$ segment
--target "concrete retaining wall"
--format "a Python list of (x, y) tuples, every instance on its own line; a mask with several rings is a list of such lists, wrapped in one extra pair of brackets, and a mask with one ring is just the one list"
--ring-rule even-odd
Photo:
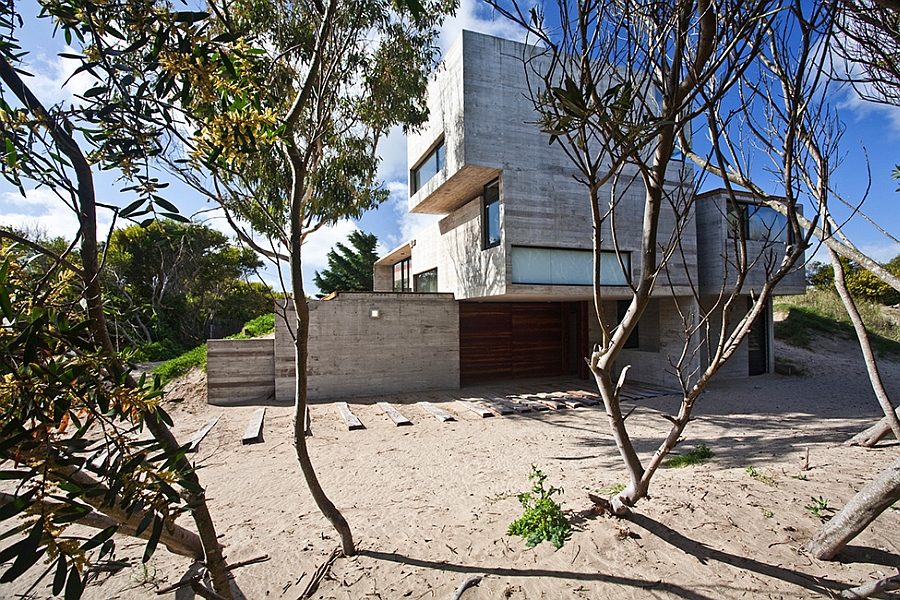
[(207, 395), (209, 404), (225, 406), (270, 401), (275, 397), (275, 339), (262, 339), (234, 340), (207, 340)]
[[(332, 300), (309, 301), (310, 316), (309, 356), (307, 369), (309, 400), (459, 388), (459, 325), (458, 306), (452, 294), (421, 294), (361, 292), (339, 294)], [(275, 373), (276, 401), (294, 400), (294, 358), (293, 335), (287, 326), (296, 320), (292, 306), (286, 312), (280, 306), (276, 310)], [(379, 311), (376, 319), (371, 314), (372, 308)]]

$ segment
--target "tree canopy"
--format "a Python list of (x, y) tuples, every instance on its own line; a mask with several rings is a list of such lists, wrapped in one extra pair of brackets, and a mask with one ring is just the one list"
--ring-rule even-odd
[(339, 242), (327, 253), (328, 268), (315, 274), (314, 281), (319, 290), (317, 296), (321, 298), (335, 291), (369, 291), (373, 290), (374, 264), (378, 258), (375, 249), (377, 245), (377, 237), (373, 234), (367, 234), (357, 230), (349, 233), (348, 240), (351, 247)]

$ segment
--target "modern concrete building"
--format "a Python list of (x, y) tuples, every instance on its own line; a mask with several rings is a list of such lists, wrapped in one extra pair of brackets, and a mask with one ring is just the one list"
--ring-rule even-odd
[[(464, 384), (492, 379), (578, 374), (587, 376), (584, 358), (600, 334), (592, 301), (592, 228), (586, 188), (575, 180), (576, 171), (569, 158), (538, 129), (534, 108), (526, 96), (527, 84), (522, 58), (535, 50), (518, 43), (465, 31), (448, 52), (429, 87), (430, 119), (422, 129), (409, 136), (410, 212), (442, 215), (439, 223), (380, 259), (375, 266), (375, 292), (452, 293), (459, 305), (459, 381)], [(681, 354), (683, 342), (682, 312), (714, 301), (729, 276), (729, 239), (736, 221), (722, 191), (699, 195), (680, 238), (682, 251), (669, 262), (666, 282), (661, 284), (619, 362), (632, 365), (631, 379), (663, 384), (670, 354)], [(642, 231), (644, 189), (637, 181), (618, 196), (615, 224), (618, 256), (610, 242), (599, 267), (605, 311), (615, 319), (632, 297), (626, 283), (638, 272)], [(771, 304), (767, 313), (723, 374), (742, 377), (773, 370)], [(757, 207), (749, 195), (744, 209), (751, 225), (748, 237), (778, 235), (783, 222), (774, 210)], [(693, 193), (693, 173), (689, 164), (670, 169), (667, 186), (672, 195)], [(781, 282), (779, 293), (801, 293), (805, 289), (802, 271)], [(665, 244), (675, 228), (675, 216), (669, 211), (660, 222), (659, 241)], [(745, 292), (760, 284), (764, 265), (759, 264)], [(609, 229), (601, 239), (612, 240)]]

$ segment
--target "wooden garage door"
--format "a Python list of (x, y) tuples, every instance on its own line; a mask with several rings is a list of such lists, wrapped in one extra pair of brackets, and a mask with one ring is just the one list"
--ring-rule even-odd
[(568, 305), (564, 303), (460, 303), (460, 375), (462, 384), (495, 379), (507, 379), (529, 377), (545, 377), (562, 375), (567, 372), (567, 329)]

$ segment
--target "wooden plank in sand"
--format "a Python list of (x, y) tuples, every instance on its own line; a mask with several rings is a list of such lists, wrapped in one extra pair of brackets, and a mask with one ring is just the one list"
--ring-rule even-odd
[(335, 405), (337, 408), (340, 415), (350, 431), (361, 429), (365, 428), (364, 427), (360, 420), (351, 412), (346, 402), (336, 402)]
[(537, 412), (549, 411), (551, 409), (543, 404), (536, 402), (529, 398), (521, 396), (519, 396), (512, 399), (516, 402), (528, 407)]
[(411, 421), (405, 417), (388, 402), (377, 402), (377, 404), (397, 426), (413, 425)]
[(261, 407), (254, 412), (252, 416), (242, 439), (242, 444), (246, 445), (251, 444), (260, 443), (264, 442), (262, 433), (264, 418), (266, 410), (266, 407)]
[(566, 392), (571, 395), (579, 397), (581, 402), (587, 406), (598, 406), (601, 402), (601, 398), (594, 394), (584, 391), (579, 390)]
[(425, 401), (420, 401), (418, 404), (436, 418), (442, 422), (455, 421), (455, 418), (449, 413), (429, 402)]
[(490, 410), (500, 416), (506, 416), (514, 413), (513, 409), (505, 406), (491, 399), (479, 399), (476, 403)]
[(503, 406), (516, 412), (522, 413), (527, 412), (531, 412), (532, 409), (529, 407), (514, 401), (512, 401), (506, 398), (496, 396), (489, 399), (495, 403)]
[(568, 394), (563, 392), (554, 392), (552, 395), (553, 399), (563, 403), (569, 408), (580, 408), (584, 406), (580, 398)]
[(494, 416), (492, 412), (486, 408), (478, 406), (471, 402), (464, 400), (456, 400), (456, 402), (465, 408), (477, 414), (483, 418), (491, 417)]
[(219, 419), (221, 415), (218, 415), (208, 420), (204, 426), (191, 437), (188, 443), (188, 452), (196, 452), (201, 441), (202, 441)]
[(550, 395), (543, 393), (538, 394), (529, 396), (529, 400), (533, 400), (531, 401), (542, 404), (554, 410), (558, 410), (566, 407), (563, 403), (548, 396)]

